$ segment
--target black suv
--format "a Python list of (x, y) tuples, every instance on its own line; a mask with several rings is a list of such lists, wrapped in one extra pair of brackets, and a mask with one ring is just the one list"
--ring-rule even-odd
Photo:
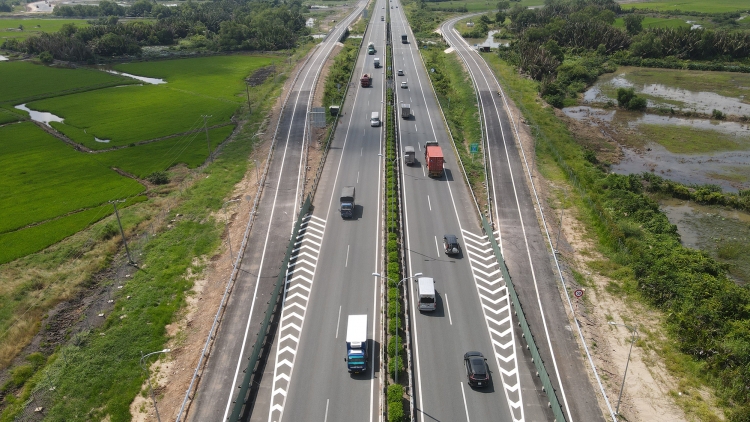
[(445, 253), (449, 255), (456, 254), (460, 253), (460, 248), (457, 239), (456, 235), (445, 234), (443, 238), (444, 247)]
[(471, 387), (486, 387), (490, 382), (490, 373), (485, 359), (481, 352), (471, 351), (464, 354), (464, 361), (467, 373), (468, 383)]

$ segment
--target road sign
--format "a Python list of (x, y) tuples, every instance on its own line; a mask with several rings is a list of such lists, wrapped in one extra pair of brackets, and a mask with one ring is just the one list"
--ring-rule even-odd
[(579, 298), (583, 296), (584, 292), (582, 289), (578, 289), (574, 291), (574, 294), (576, 298)]
[(470, 145), (470, 151), (473, 155), (474, 154), (478, 152), (478, 148), (479, 144), (477, 143), (473, 143), (471, 144)]

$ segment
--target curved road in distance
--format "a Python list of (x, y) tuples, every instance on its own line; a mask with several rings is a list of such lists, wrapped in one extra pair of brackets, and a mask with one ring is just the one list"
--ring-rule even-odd
[(510, 121), (504, 96), (498, 95), (502, 90), (492, 71), (479, 54), (454, 29), (455, 22), (466, 17), (457, 17), (441, 25), (442, 36), (464, 61), (478, 92), (480, 110), (484, 123), (484, 136), (488, 141), (487, 161), (495, 225), (495, 235), (502, 252), (542, 357), (568, 422), (605, 421), (597, 400), (597, 392), (590, 383), (586, 367), (563, 305), (549, 250), (538, 222), (532, 193), (526, 183), (528, 164), (515, 135), (515, 123)]

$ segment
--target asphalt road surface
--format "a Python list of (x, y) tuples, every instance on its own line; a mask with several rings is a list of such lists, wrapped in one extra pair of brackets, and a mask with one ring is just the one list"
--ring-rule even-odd
[(188, 415), (189, 420), (199, 422), (226, 420), (238, 395), (238, 386), (241, 381), (269, 299), (278, 275), (299, 207), (302, 188), (302, 162), (307, 113), (312, 98), (311, 93), (317, 76), (343, 30), (361, 13), (365, 3), (360, 3), (354, 12), (341, 22), (312, 53), (309, 60), (298, 74), (281, 115), (274, 143), (274, 151), (258, 208), (256, 220), (249, 237), (240, 268), (208, 361), (202, 375)]
[[(381, 281), (370, 274), (380, 271), (382, 243), (382, 175), (383, 126), (370, 126), (371, 112), (378, 112), (382, 117), (384, 110), (384, 67), (374, 68), (374, 58), (385, 59), (385, 23), (378, 20), (386, 1), (380, 0), (376, 5), (374, 16), (365, 34), (345, 104), (342, 108), (343, 115), (332, 143), (315, 197), (314, 208), (303, 235), (299, 237), (298, 257), (288, 285), (276, 342), (269, 365), (274, 367), (272, 376), (263, 378), (262, 390), (270, 386), (271, 397), (266, 407), (256, 405), (251, 421), (341, 421), (345, 420), (380, 421), (380, 337)], [(347, 371), (345, 337), (349, 314), (364, 314), (368, 316), (369, 359), (366, 374), (352, 375)], [(356, 193), (354, 219), (342, 219), (339, 212), (340, 191), (343, 186), (354, 186)], [(373, 76), (371, 88), (360, 87), (359, 78), (364, 72)], [(366, 46), (371, 41), (377, 52), (373, 55), (367, 55)]]
[[(402, 178), (407, 257), (410, 274), (421, 273), (434, 279), (437, 293), (437, 311), (421, 313), (416, 308), (416, 283), (409, 282), (414, 362), (416, 414), (419, 421), (552, 421), (541, 386), (533, 376), (533, 367), (520, 341), (505, 285), (487, 239), (481, 231), (477, 208), (463, 176), (440, 110), (402, 8), (397, 7), (392, 10), (395, 70), (404, 70), (404, 76), (396, 76), (396, 87), (405, 79), (409, 88), (397, 88), (398, 103), (409, 103), (414, 116), (407, 119), (398, 118), (400, 147), (414, 146), (418, 163), (403, 167)], [(462, 356), (469, 351), (479, 351), (487, 358), (493, 380), (489, 387), (474, 390), (468, 386)], [(445, 157), (445, 171), (442, 177), (434, 179), (427, 176), (423, 145), (429, 140), (437, 140)], [(442, 250), (443, 234), (457, 235), (462, 251), (456, 256), (447, 256)], [(400, 42), (403, 34), (407, 35), (407, 43)]]
[(575, 338), (577, 334), (576, 328), (570, 326), (560, 295), (561, 286), (551, 264), (549, 245), (540, 228), (535, 210), (535, 200), (526, 183), (527, 159), (519, 145), (514, 126), (511, 120), (499, 85), (492, 72), (476, 50), (472, 49), (453, 28), (457, 18), (442, 24), (443, 36), (462, 58), (476, 87), (484, 125), (484, 137), (488, 140), (487, 165), (490, 176), (490, 192), (492, 200), (495, 235), (507, 264), (512, 279), (538, 347), (568, 422), (604, 420), (597, 402), (597, 393), (586, 374), (587, 369)]

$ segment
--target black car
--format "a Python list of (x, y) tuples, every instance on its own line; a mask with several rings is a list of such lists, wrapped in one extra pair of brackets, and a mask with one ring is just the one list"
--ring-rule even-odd
[(449, 255), (454, 254), (458, 254), (460, 251), (460, 249), (456, 235), (445, 234), (443, 238), (444, 240), (444, 249), (445, 253)]
[(472, 387), (484, 387), (490, 384), (490, 373), (485, 359), (481, 352), (471, 351), (464, 354), (464, 361), (468, 380), (468, 384)]

